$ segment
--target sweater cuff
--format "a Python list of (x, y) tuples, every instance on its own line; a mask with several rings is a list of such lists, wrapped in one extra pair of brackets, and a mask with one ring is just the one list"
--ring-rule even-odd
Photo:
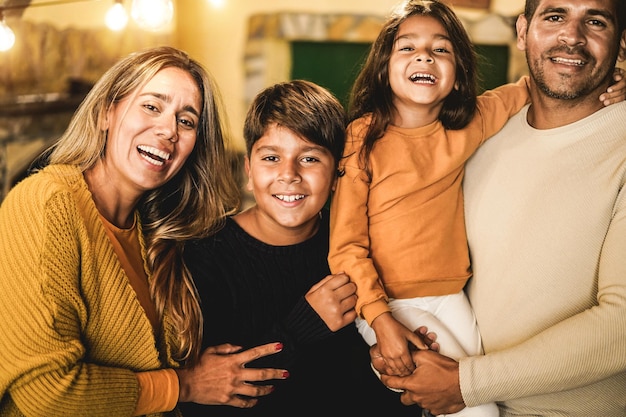
[(376, 318), (382, 314), (390, 311), (387, 302), (383, 299), (379, 299), (369, 304), (363, 305), (361, 312), (363, 317), (366, 321), (371, 328), (372, 323)]
[(331, 335), (332, 333), (325, 323), (310, 305), (303, 296), (301, 297), (288, 316), (285, 321), (285, 325), (289, 332), (294, 336), (297, 343), (302, 344), (308, 344), (322, 339)]
[(137, 416), (154, 413), (170, 411), (174, 409), (178, 401), (179, 393), (179, 383), (177, 373), (172, 369), (164, 369), (160, 370), (135, 373), (139, 384), (139, 395), (135, 411), (133, 415)]

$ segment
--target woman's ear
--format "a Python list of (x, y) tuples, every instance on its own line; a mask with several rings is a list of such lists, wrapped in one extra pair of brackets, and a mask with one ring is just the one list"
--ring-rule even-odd
[(100, 131), (106, 132), (109, 128), (109, 114), (112, 110), (112, 106), (110, 106), (106, 109), (100, 111), (100, 114), (98, 118), (98, 127)]

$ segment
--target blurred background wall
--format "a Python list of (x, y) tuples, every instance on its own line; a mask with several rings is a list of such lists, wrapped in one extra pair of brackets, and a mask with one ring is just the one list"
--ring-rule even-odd
[[(73, 110), (93, 82), (120, 57), (130, 52), (156, 45), (172, 45), (185, 50), (205, 65), (215, 77), (222, 93), (237, 151), (243, 150), (242, 129), (248, 102), (259, 90), (270, 84), (292, 78), (308, 78), (328, 87), (344, 102), (352, 80), (385, 19), (396, 4), (397, 0), (323, 0), (305, 1), (283, 0), (173, 0), (173, 20), (158, 30), (145, 30), (131, 20), (124, 30), (113, 31), (105, 25), (104, 17), (116, 0), (29, 0), (0, 0), (4, 22), (15, 32), (15, 45), (0, 54), (0, 198), (19, 177), (34, 155), (56, 138), (66, 125)], [(485, 57), (482, 63), (483, 87), (489, 88), (521, 76), (526, 67), (523, 57), (515, 48), (514, 20), (523, 9), (524, 0), (448, 0), (463, 21), (474, 42)], [(118, 0), (128, 11), (132, 0)]]

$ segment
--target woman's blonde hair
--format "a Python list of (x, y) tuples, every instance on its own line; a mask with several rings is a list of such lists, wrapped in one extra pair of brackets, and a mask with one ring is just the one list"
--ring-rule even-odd
[(203, 99), (195, 147), (183, 166), (176, 176), (160, 188), (147, 192), (138, 206), (145, 235), (150, 275), (150, 290), (162, 325), (178, 335), (178, 345), (172, 349), (174, 359), (181, 361), (198, 357), (202, 335), (202, 316), (196, 291), (191, 276), (182, 263), (182, 244), (185, 240), (211, 234), (220, 228), (226, 216), (235, 212), (239, 205), (239, 190), (231, 170), (233, 166), (229, 153), (226, 117), (217, 86), (208, 71), (182, 51), (171, 47), (158, 47), (134, 53), (119, 61), (100, 78), (78, 108), (67, 129), (50, 151), (47, 163), (77, 164), (83, 171), (95, 165), (104, 154), (107, 138), (107, 133), (100, 128), (110, 106), (135, 92), (162, 69), (172, 67), (186, 70), (196, 82)]

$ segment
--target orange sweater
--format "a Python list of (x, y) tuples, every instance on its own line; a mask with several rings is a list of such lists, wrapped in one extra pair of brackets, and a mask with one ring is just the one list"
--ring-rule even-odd
[(476, 114), (468, 126), (460, 130), (446, 130), (439, 121), (419, 128), (407, 129), (389, 126), (384, 136), (377, 141), (370, 155), (372, 180), (368, 181), (358, 157), (369, 118), (365, 117), (355, 120), (348, 128), (348, 138), (341, 165), (346, 174), (339, 179), (331, 206), (329, 265), (333, 273), (345, 271), (357, 285), (357, 312), (370, 324), (379, 315), (388, 311), (387, 297), (406, 298), (452, 294), (461, 291), (471, 274), (464, 220), (462, 186), (465, 162), (484, 141), (501, 129), (509, 118), (520, 110), (528, 100), (526, 76), (516, 83), (503, 86), (479, 96)]

